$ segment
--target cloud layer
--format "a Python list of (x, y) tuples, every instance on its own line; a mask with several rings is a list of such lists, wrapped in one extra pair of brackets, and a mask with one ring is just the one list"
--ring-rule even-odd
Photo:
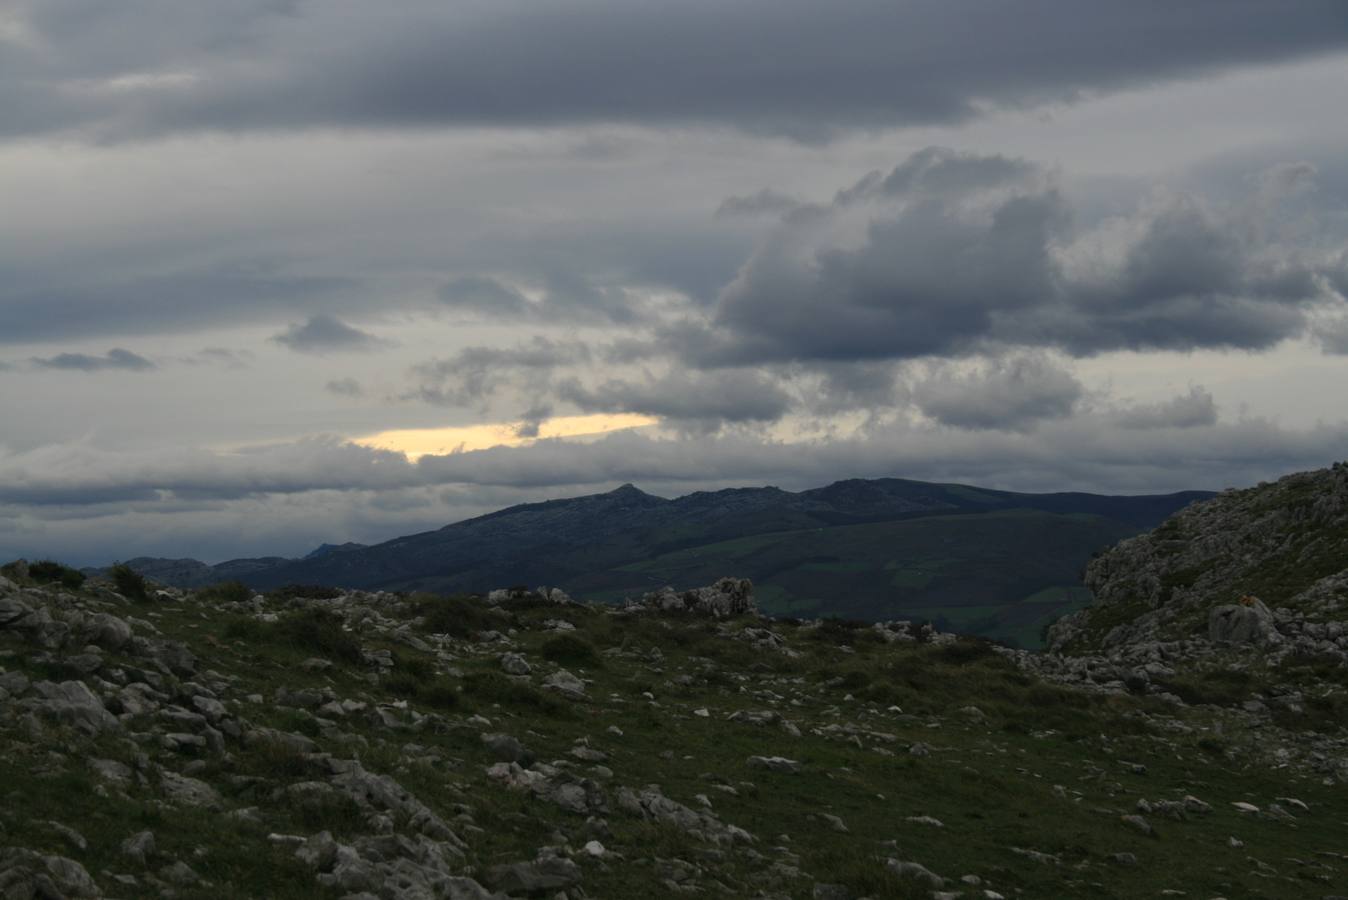
[(750, 0), (734, 4), (700, 0), (654, 6), (609, 0), (571, 0), (543, 5), (517, 0), (447, 4), (416, 0), (378, 11), (352, 0), (313, 4), (251, 0), (231, 5), (227, 15), (205, 3), (136, 0), (111, 6), (91, 0), (27, 0), (11, 13), (0, 70), (0, 106), (9, 111), (2, 126), (11, 136), (59, 132), (114, 138), (202, 130), (292, 129), (316, 126), (394, 128), (499, 124), (517, 126), (605, 122), (717, 124), (814, 140), (840, 129), (958, 121), (986, 109), (1075, 100), (1082, 95), (1342, 49), (1347, 41), (1337, 0), (1271, 4), (1257, 0), (1190, 0), (1184, 4), (1041, 0), (989, 4), (966, 0), (919, 0), (907, 3), (849, 0), (823, 5), (805, 0)]

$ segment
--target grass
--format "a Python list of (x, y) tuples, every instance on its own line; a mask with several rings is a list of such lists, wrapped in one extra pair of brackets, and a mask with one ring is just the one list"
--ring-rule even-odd
[[(566, 607), (472, 608), (451, 601), (441, 613), (469, 635), (441, 643), (425, 623), (416, 632), (448, 654), (443, 657), (364, 631), (350, 631), (331, 613), (268, 599), (275, 623), (221, 612), (214, 602), (155, 605), (154, 621), (167, 638), (187, 641), (207, 669), (235, 679), (230, 695), (263, 697), (239, 710), (255, 727), (305, 734), (325, 752), (389, 775), (457, 829), (469, 844), (467, 869), (532, 858), (560, 832), (575, 847), (590, 839), (585, 817), (489, 781), (484, 772), (496, 760), (478, 739), (484, 730), (511, 733), (540, 761), (563, 761), (577, 777), (594, 778), (610, 798), (603, 844), (623, 858), (582, 863), (586, 896), (674, 898), (660, 875), (679, 860), (703, 870), (695, 879), (709, 895), (810, 897), (816, 882), (842, 884), (856, 897), (927, 897), (929, 888), (885, 869), (885, 858), (915, 861), (950, 879), (973, 874), (1007, 897), (1151, 898), (1169, 889), (1200, 897), (1299, 898), (1330, 894), (1348, 867), (1320, 851), (1340, 852), (1348, 838), (1348, 797), (1300, 764), (1277, 770), (1260, 753), (1287, 740), (1271, 729), (1246, 730), (1222, 708), (1179, 709), (1140, 697), (1090, 695), (1040, 682), (1010, 666), (989, 641), (883, 644), (863, 622), (772, 623), (796, 656), (756, 648), (737, 636), (753, 619), (718, 622), (683, 616), (623, 616)], [(113, 735), (94, 740), (63, 731), (37, 742), (0, 724), (0, 819), (7, 839), (71, 855), (56, 836), (26, 824), (56, 818), (83, 831), (91, 845), (79, 858), (92, 873), (127, 870), (116, 846), (129, 834), (150, 827), (167, 853), (187, 861), (213, 884), (179, 891), (184, 899), (224, 896), (329, 897), (267, 834), (365, 833), (361, 812), (339, 798), (290, 803), (277, 789), (323, 778), (321, 765), (282, 741), (229, 742), (229, 757), (208, 757), (196, 775), (222, 791), (228, 809), (256, 807), (259, 822), (236, 822), (213, 812), (161, 805), (141, 791), (128, 801), (101, 795), (80, 761), (94, 756), (133, 763), (156, 748)], [(655, 783), (671, 799), (698, 810), (704, 794), (718, 818), (753, 833), (752, 850), (707, 847), (684, 832), (616, 809), (616, 790)], [(278, 707), (269, 701), (280, 686), (323, 690), (407, 717), (407, 728), (385, 728), (361, 713), (324, 725), (325, 713)], [(1172, 799), (1195, 793), (1215, 809), (1182, 822), (1152, 817), (1159, 841), (1134, 834), (1118, 820), (1141, 799)], [(1304, 799), (1313, 811), (1295, 823), (1241, 816), (1231, 802), (1267, 804), (1284, 795)], [(494, 630), (514, 629), (510, 645), (535, 667), (528, 679), (500, 672), (501, 644), (476, 641), (484, 621)], [(592, 681), (582, 702), (541, 690), (541, 678), (561, 665)], [(381, 612), (413, 623), (435, 613), (439, 597), (391, 601)], [(1289, 661), (1288, 676), (1335, 687), (1322, 658)], [(750, 755), (784, 755), (802, 763), (800, 775), (748, 768)], [(798, 729), (729, 720), (734, 712), (767, 708)], [(579, 740), (605, 753), (608, 775), (570, 755)], [(384, 676), (362, 661), (359, 650), (391, 649), (395, 665)], [(1195, 688), (1214, 695), (1232, 686), (1218, 673), (1198, 677)], [(1124, 870), (1109, 860), (1117, 852), (1136, 853), (1140, 865)], [(296, 664), (314, 654), (334, 663), (320, 672)], [(1012, 848), (1055, 855), (1061, 864), (1037, 862)], [(544, 629), (556, 617), (573, 622), (574, 633)], [(1251, 858), (1276, 867), (1276, 878), (1259, 877)], [(824, 825), (825, 814), (841, 818), (847, 834)], [(154, 756), (162, 764), (180, 768), (189, 760)], [(932, 815), (943, 827), (908, 821)], [(427, 717), (413, 730), (411, 712)]]

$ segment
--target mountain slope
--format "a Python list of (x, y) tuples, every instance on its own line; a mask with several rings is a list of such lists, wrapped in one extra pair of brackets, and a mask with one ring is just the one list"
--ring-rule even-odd
[(1091, 554), (1156, 523), (1192, 500), (1211, 495), (1193, 492), (1161, 496), (1115, 497), (1077, 493), (1027, 494), (897, 479), (852, 479), (797, 493), (770, 487), (698, 492), (669, 501), (626, 485), (608, 493), (522, 505), (377, 545), (321, 549), (300, 560), (234, 560), (207, 571), (186, 571), (182, 561), (131, 561), (132, 567), (169, 584), (190, 587), (234, 578), (261, 589), (292, 583), (443, 593), (482, 592), (500, 585), (556, 585), (583, 599), (612, 601), (666, 584), (682, 587), (707, 582), (730, 570), (756, 581), (764, 608), (776, 614), (827, 615), (869, 619), (922, 618), (967, 631), (1035, 647), (1042, 625), (1086, 602), (1079, 575)]

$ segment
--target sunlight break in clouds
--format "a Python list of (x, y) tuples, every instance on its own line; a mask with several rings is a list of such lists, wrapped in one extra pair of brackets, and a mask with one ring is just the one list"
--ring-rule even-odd
[(352, 443), (373, 449), (390, 450), (403, 453), (412, 463), (426, 455), (444, 455), (503, 446), (513, 447), (530, 445), (539, 439), (587, 437), (659, 424), (659, 419), (645, 415), (620, 413), (556, 417), (540, 424), (536, 436), (524, 436), (521, 423), (487, 423), (475, 425), (440, 428), (390, 430), (355, 439)]

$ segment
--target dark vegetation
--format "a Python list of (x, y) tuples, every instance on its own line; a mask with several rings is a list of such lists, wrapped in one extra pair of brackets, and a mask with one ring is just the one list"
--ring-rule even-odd
[(114, 563), (109, 572), (109, 576), (117, 592), (130, 599), (141, 601), (148, 600), (148, 586), (145, 578), (124, 563)]

